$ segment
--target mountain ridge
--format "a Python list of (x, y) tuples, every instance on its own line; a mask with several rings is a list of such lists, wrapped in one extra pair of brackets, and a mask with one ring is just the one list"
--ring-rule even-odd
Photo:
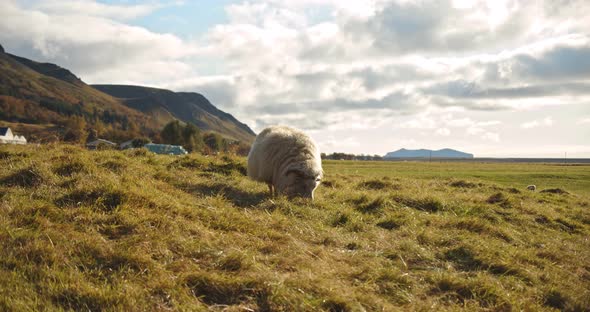
[[(23, 134), (31, 141), (43, 142), (63, 139), (75, 118), (79, 117), (84, 120), (77, 119), (81, 128), (86, 128), (93, 131), (97, 129), (102, 130), (102, 134), (117, 138), (121, 138), (135, 134), (131, 128), (137, 129), (146, 135), (155, 135), (164, 124), (158, 124), (142, 113), (129, 108), (110, 96), (91, 87), (80, 80), (68, 70), (57, 65), (48, 63), (40, 63), (3, 52), (0, 56), (0, 121), (7, 123), (18, 123), (23, 125), (24, 129)], [(36, 125), (41, 125), (45, 126), (45, 131), (27, 131)], [(46, 75), (51, 71), (54, 75)]]
[(245, 124), (239, 121), (232, 115), (219, 109), (210, 102), (206, 97), (199, 93), (195, 92), (175, 92), (170, 90), (159, 88), (130, 85), (102, 84), (95, 84), (91, 87), (110, 95), (118, 99), (124, 104), (130, 107), (148, 114), (169, 114), (182, 121), (192, 123), (204, 130), (213, 131), (233, 137), (235, 139), (250, 143), (255, 138), (255, 133)]
[(418, 149), (414, 150), (402, 148), (396, 151), (390, 152), (385, 155), (384, 158), (447, 158), (472, 158), (475, 156), (472, 154), (463, 152), (449, 148), (445, 148), (438, 150), (422, 149)]
[[(88, 130), (110, 139), (120, 140), (138, 135), (153, 137), (157, 138), (160, 131), (166, 123), (176, 119), (194, 124), (202, 130), (216, 132), (228, 138), (249, 143), (253, 141), (255, 134), (249, 127), (228, 113), (217, 108), (202, 94), (190, 92), (174, 92), (169, 90), (136, 86), (142, 95), (131, 99), (117, 97), (104, 92), (99, 88), (87, 84), (69, 70), (56, 64), (39, 62), (8, 53), (0, 46), (0, 122), (22, 124), (26, 136), (38, 141), (52, 141), (62, 137), (67, 129), (67, 121), (77, 116), (83, 118), (86, 122)], [(27, 128), (45, 124), (47, 133), (42, 137), (38, 135), (41, 131), (36, 127), (34, 132), (28, 133)]]
[(69, 70), (52, 63), (40, 62), (35, 61), (22, 57), (9, 53), (4, 53), (6, 54), (20, 63), (40, 73), (69, 83), (76, 84), (85, 84), (80, 78), (75, 75)]

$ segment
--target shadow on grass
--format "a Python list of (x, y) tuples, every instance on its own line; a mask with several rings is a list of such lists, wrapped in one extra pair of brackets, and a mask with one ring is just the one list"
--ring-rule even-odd
[(486, 201), (487, 203), (492, 204), (497, 204), (501, 206), (502, 207), (507, 208), (511, 207), (511, 204), (509, 198), (501, 192), (497, 192), (489, 197)]
[(356, 210), (365, 213), (377, 213), (381, 212), (384, 207), (388, 206), (388, 201), (382, 197), (378, 197), (373, 199), (370, 198), (365, 195), (360, 196), (355, 198), (350, 199), (350, 202), (354, 205)]
[(268, 287), (259, 281), (255, 280), (238, 279), (221, 276), (201, 274), (190, 274), (186, 279), (186, 285), (190, 288), (192, 293), (202, 301), (209, 305), (232, 305), (249, 302), (256, 302), (258, 310), (263, 311), (271, 311), (270, 304), (271, 291)]
[(74, 162), (70, 162), (63, 164), (55, 169), (54, 172), (59, 175), (63, 177), (70, 177), (73, 175), (77, 173), (86, 172), (86, 167), (83, 163), (76, 161), (72, 161)]
[(0, 160), (11, 159), (15, 160), (19, 158), (27, 158), (29, 155), (25, 153), (21, 152), (16, 152), (0, 151)]
[(458, 188), (474, 188), (478, 187), (478, 184), (475, 184), (475, 183), (463, 180), (457, 180), (450, 183), (449, 184), (450, 186)]
[(39, 186), (41, 184), (46, 180), (40, 172), (31, 167), (31, 168), (22, 169), (8, 176), (1, 179), (0, 181), (0, 185), (25, 187), (26, 188)]
[(201, 184), (189, 184), (181, 185), (180, 188), (187, 192), (194, 194), (199, 194), (205, 196), (213, 196), (221, 194), (226, 199), (238, 207), (244, 208), (256, 206), (265, 200), (269, 196), (263, 192), (248, 192), (232, 186), (221, 183), (207, 184), (203, 183)]
[(103, 167), (115, 173), (119, 174), (121, 173), (126, 169), (127, 165), (124, 163), (113, 160), (110, 160), (100, 165)]
[(122, 204), (125, 199), (125, 194), (119, 191), (99, 190), (88, 191), (78, 190), (80, 191), (75, 191), (56, 200), (55, 203), (58, 207), (65, 208), (63, 207), (90, 206), (95, 210), (109, 213), (114, 211)]
[(114, 298), (103, 297), (100, 293), (71, 287), (72, 288), (67, 288), (60, 291), (51, 297), (54, 303), (67, 310), (80, 311), (101, 311), (108, 306), (112, 306), (115, 302)]
[(460, 280), (453, 280), (449, 278), (444, 278), (437, 282), (436, 287), (432, 289), (432, 293), (439, 294), (443, 294), (443, 298), (450, 302), (459, 303), (465, 305), (467, 301), (473, 301), (478, 303), (482, 307), (497, 311), (510, 311), (512, 306), (496, 293), (493, 288), (489, 287), (486, 285)]
[(488, 263), (477, 258), (475, 254), (468, 248), (462, 246), (448, 251), (444, 255), (445, 259), (454, 263), (457, 268), (463, 271), (487, 271), (492, 274), (497, 275), (508, 275), (518, 277), (528, 282), (528, 277), (521, 273), (518, 269), (512, 268), (505, 264), (497, 263)]
[(209, 172), (214, 172), (219, 173), (225, 175), (230, 175), (235, 172), (240, 175), (245, 176), (247, 175), (247, 170), (244, 164), (234, 161), (228, 158), (224, 158), (225, 162), (224, 163), (218, 164), (211, 162), (208, 166), (204, 171)]
[(370, 180), (364, 181), (358, 184), (357, 187), (360, 188), (368, 190), (400, 190), (401, 186), (400, 185), (391, 183), (392, 182), (376, 179), (372, 179), (374, 180)]
[(394, 201), (407, 207), (431, 213), (434, 213), (443, 210), (444, 206), (442, 202), (435, 198), (430, 197), (420, 198), (414, 198), (402, 195), (396, 195), (392, 197)]
[(246, 167), (244, 163), (231, 158), (226, 156), (222, 157), (220, 162), (210, 161), (207, 163), (203, 160), (191, 158), (189, 157), (181, 158), (169, 164), (167, 168), (183, 168), (197, 170), (201, 171), (206, 172), (216, 173), (224, 175), (231, 175), (235, 173), (242, 176), (247, 176), (247, 171)]
[(570, 193), (560, 188), (552, 188), (550, 189), (545, 189), (540, 191), (540, 193), (545, 193), (558, 194), (562, 194), (566, 195), (570, 194)]

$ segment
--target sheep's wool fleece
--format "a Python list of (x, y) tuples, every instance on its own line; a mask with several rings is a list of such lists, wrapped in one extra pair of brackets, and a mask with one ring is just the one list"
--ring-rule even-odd
[(285, 126), (272, 126), (263, 130), (256, 138), (248, 156), (248, 176), (257, 181), (269, 183), (274, 183), (273, 179), (277, 178), (291, 166), (296, 165), (311, 177), (321, 176), (322, 174), (320, 151), (314, 141), (302, 131)]

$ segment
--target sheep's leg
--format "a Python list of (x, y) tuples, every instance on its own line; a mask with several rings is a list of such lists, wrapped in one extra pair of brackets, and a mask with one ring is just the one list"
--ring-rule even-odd
[(275, 197), (273, 186), (273, 185), (269, 183), (268, 185), (270, 194), (271, 197)]

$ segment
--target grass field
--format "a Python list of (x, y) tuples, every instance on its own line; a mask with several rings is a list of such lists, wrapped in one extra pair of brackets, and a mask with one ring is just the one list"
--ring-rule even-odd
[(508, 187), (514, 187), (523, 190), (528, 185), (533, 184), (541, 188), (564, 188), (587, 196), (590, 195), (590, 164), (522, 163), (487, 163), (465, 162), (404, 162), (340, 161), (325, 161), (323, 170), (330, 172), (361, 176), (365, 178), (398, 177), (404, 177), (418, 179), (467, 179), (496, 184)]
[[(536, 164), (429, 163), (328, 161), (324, 164), (325, 178), (313, 202), (267, 198), (267, 186), (245, 178), (245, 159), (226, 156), (207, 157), (195, 154), (181, 157), (152, 155), (144, 150), (90, 152), (74, 146), (52, 145), (44, 146), (0, 146), (0, 311), (56, 310), (125, 311), (403, 311), (485, 310), (494, 311), (590, 311), (590, 166), (567, 166)], [(537, 184), (538, 192), (525, 191), (527, 184)]]

